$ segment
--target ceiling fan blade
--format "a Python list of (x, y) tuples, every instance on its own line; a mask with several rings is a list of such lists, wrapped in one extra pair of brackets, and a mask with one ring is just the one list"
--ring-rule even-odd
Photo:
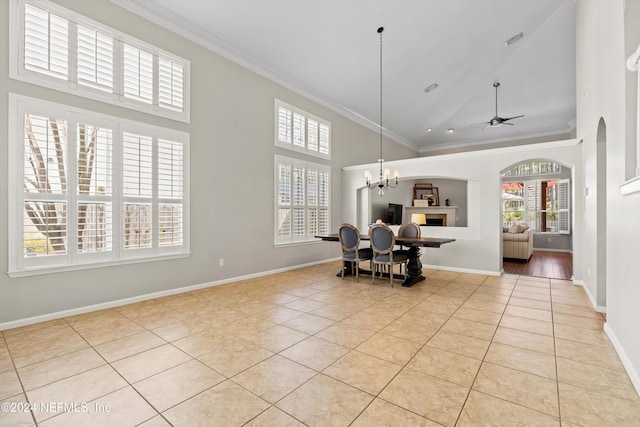
[(472, 124), (469, 126), (474, 126), (483, 125), (490, 124), (490, 122), (481, 122), (479, 123)]
[(509, 125), (513, 126), (515, 124), (511, 123), (507, 123), (506, 120), (502, 123), (500, 124), (505, 125)]
[(507, 118), (504, 118), (503, 121), (504, 121), (520, 118), (525, 116), (523, 115), (518, 115), (520, 116), (515, 116)]
[(489, 124), (481, 130), (483, 130), (483, 131), (493, 126), (490, 124)]

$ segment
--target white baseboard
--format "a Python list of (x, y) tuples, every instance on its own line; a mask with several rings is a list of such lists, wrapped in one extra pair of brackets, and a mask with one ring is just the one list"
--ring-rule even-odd
[(573, 280), (573, 284), (583, 287), (584, 290), (594, 310), (599, 313), (606, 313), (606, 306), (601, 306), (597, 305), (597, 302), (595, 298), (592, 294), (589, 289), (584, 282), (585, 281), (579, 280)]
[(637, 393), (640, 397), (640, 377), (632, 364), (619, 340), (618, 340), (617, 336), (607, 321), (604, 325), (604, 330), (607, 335), (612, 343), (631, 381), (634, 386)]
[(567, 249), (563, 249), (545, 248), (538, 248), (534, 247), (533, 250), (536, 251), (555, 252), (568, 253), (572, 253), (572, 250)]
[(145, 294), (117, 300), (75, 308), (17, 320), (0, 323), (0, 331), (29, 325), (57, 319), (121, 306), (138, 302), (187, 292), (210, 287), (269, 275), (324, 263), (334, 260), (339, 260), (340, 258), (331, 259), (299, 265), (291, 267), (286, 267), (258, 273), (230, 278), (183, 287)]
[(423, 264), (422, 267), (425, 268), (438, 270), (458, 272), (462, 273), (477, 274), (493, 276), (500, 276), (502, 272), (498, 271), (491, 271), (481, 270), (469, 269), (454, 267), (448, 267), (435, 265), (431, 265)]

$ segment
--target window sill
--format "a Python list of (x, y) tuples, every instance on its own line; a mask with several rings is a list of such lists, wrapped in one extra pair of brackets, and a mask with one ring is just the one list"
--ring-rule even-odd
[(166, 260), (175, 259), (186, 258), (190, 256), (190, 252), (184, 252), (151, 257), (133, 258), (115, 261), (97, 262), (82, 264), (59, 266), (48, 266), (33, 268), (18, 270), (9, 270), (6, 274), (11, 278), (16, 278), (47, 274), (74, 271), (92, 269), (96, 268), (116, 266)]
[(638, 193), (640, 193), (640, 177), (636, 177), (620, 185), (621, 194), (622, 196), (626, 196)]

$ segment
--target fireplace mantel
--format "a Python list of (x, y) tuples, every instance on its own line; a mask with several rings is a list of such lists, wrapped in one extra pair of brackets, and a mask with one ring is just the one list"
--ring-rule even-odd
[(405, 215), (404, 222), (411, 222), (411, 214), (426, 214), (427, 218), (431, 215), (446, 215), (446, 226), (451, 227), (456, 226), (456, 216), (457, 206), (432, 206), (426, 207), (410, 206), (406, 206), (405, 209)]

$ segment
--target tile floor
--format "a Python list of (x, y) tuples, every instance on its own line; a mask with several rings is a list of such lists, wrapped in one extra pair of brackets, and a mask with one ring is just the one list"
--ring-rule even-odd
[(340, 279), (335, 276), (340, 264), (335, 262), (5, 331), (0, 335), (0, 425), (86, 426), (362, 426), (640, 426), (640, 400), (602, 328), (604, 318), (592, 310), (582, 288), (565, 281), (514, 276), (495, 277), (430, 270), (424, 272), (428, 279), (411, 288), (390, 287), (384, 279), (372, 285), (369, 277)]

